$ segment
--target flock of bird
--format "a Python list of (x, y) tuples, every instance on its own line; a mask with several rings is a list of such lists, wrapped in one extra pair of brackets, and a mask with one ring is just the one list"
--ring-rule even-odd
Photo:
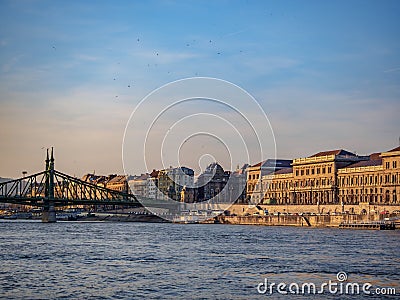
[[(187, 42), (186, 45), (186, 47), (190, 47), (197, 42), (196, 40), (192, 40), (192, 43)], [(148, 63), (147, 66), (148, 67), (154, 66), (157, 67), (158, 65), (157, 63), (152, 65), (153, 64)], [(160, 57), (161, 56), (159, 52), (155, 52), (155, 56), (158, 57)], [(223, 52), (220, 51), (216, 52), (216, 55), (222, 55), (222, 53)], [(132, 88), (130, 87), (134, 84), (132, 83), (131, 83), (127, 85), (127, 88)], [(56, 51), (57, 49), (55, 45), (54, 46), (53, 44), (52, 49)], [(208, 42), (209, 44), (213, 43), (213, 40), (210, 39)], [(140, 38), (137, 38), (137, 43), (141, 42)], [(113, 81), (117, 81), (117, 77), (113, 77)], [(120, 96), (116, 95), (115, 94), (115, 98), (117, 98)], [(171, 70), (166, 73), (171, 74)], [(198, 74), (196, 71), (195, 76), (198, 76)], [(243, 53), (242, 49), (241, 51), (240, 49), (240, 53)]]
[[(192, 43), (186, 43), (186, 47), (191, 47), (194, 43), (198, 42), (196, 40), (192, 40)], [(158, 65), (157, 63), (153, 64), (153, 65), (149, 63), (148, 62), (147, 66), (149, 69), (152, 65), (153, 66), (157, 67)], [(158, 57), (160, 57), (160, 53), (159, 52), (155, 52), (155, 56)], [(222, 55), (222, 53), (223, 52), (220, 51), (216, 52), (216, 55)], [(214, 41), (210, 39), (208, 42), (210, 44), (214, 43), (212, 42)], [(137, 43), (141, 42), (140, 38), (137, 38)], [(127, 87), (130, 88), (131, 86), (131, 84), (128, 84)], [(166, 72), (169, 74), (171, 74), (171, 71)], [(195, 76), (198, 76), (198, 74), (196, 71)], [(116, 81), (116, 79), (114, 76), (113, 81)], [(115, 95), (115, 98), (118, 98), (118, 95)], [(242, 49), (241, 51), (240, 49), (240, 53), (243, 53)]]

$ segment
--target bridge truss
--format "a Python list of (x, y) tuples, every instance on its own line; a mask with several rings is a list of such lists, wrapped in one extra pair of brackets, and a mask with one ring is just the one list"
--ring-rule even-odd
[(23, 178), (0, 183), (0, 202), (45, 207), (49, 205), (56, 206), (83, 205), (113, 205), (136, 206), (141, 206), (135, 195), (114, 190), (78, 179), (58, 171), (54, 169), (54, 165), (53, 148), (50, 159), (47, 151), (46, 170)]

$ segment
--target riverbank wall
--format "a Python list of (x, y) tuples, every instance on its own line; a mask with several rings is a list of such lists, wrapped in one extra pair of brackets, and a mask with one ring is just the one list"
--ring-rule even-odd
[[(256, 206), (267, 212), (270, 214), (280, 213), (293, 214), (297, 213), (308, 214), (343, 214), (341, 213), (360, 215), (373, 215), (385, 213), (390, 214), (400, 211), (400, 205), (392, 205), (362, 203), (353, 205), (327, 204), (323, 205), (267, 205), (261, 204)], [(243, 215), (250, 213), (251, 215), (256, 205), (242, 204), (235, 204), (225, 208), (230, 214)]]
[(222, 216), (222, 215), (217, 218), (217, 222), (223, 224), (246, 225), (255, 225), (278, 226), (287, 226), (310, 227), (339, 227), (340, 224), (345, 223), (358, 223), (379, 221), (378, 217), (373, 217), (365, 215), (294, 215), (269, 215), (261, 216), (257, 215), (253, 216)]
[[(227, 209), (225, 214), (218, 217), (215, 221), (223, 224), (281, 226), (319, 227), (339, 227), (340, 224), (358, 224), (376, 222), (390, 222), (400, 217), (400, 205), (371, 205), (367, 203), (361, 203), (357, 205), (266, 205), (243, 205), (237, 204), (233, 205)], [(396, 228), (400, 228), (400, 220), (394, 221)]]

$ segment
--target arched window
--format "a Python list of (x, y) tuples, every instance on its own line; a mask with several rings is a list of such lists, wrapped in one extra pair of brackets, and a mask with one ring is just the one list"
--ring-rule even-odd
[(389, 190), (386, 190), (385, 197), (385, 202), (387, 202), (387, 204), (390, 200), (390, 194)]

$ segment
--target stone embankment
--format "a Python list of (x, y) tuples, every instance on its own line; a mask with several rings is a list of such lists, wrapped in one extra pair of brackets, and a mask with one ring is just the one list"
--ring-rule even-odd
[[(379, 223), (386, 224), (390, 224), (389, 228), (400, 228), (400, 206), (376, 205), (368, 205), (364, 204), (348, 206), (331, 205), (319, 206), (307, 205), (296, 205), (292, 206), (282, 205), (234, 205), (230, 207), (226, 214), (218, 217), (215, 222), (226, 224), (256, 225), (277, 226), (321, 227), (363, 228), (363, 226), (342, 226), (344, 225), (354, 224), (358, 225), (365, 224), (375, 224)], [(364, 226), (366, 229), (371, 228), (380, 227), (381, 226)]]

